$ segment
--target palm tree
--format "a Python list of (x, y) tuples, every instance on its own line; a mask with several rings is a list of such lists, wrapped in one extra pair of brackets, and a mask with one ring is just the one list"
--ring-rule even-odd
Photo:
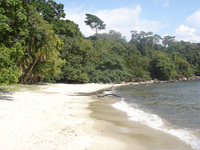
[(58, 48), (59, 39), (58, 38), (54, 33), (52, 29), (52, 26), (40, 16), (41, 15), (34, 10), (36, 9), (30, 9), (28, 21), (29, 23), (29, 36), (26, 40), (26, 52), (23, 56), (18, 63), (20, 67), (21, 71), (21, 83), (31, 83), (36, 80), (37, 77), (42, 77), (43, 75), (39, 73), (38, 69), (35, 69), (37, 63), (41, 63), (46, 61), (49, 56), (51, 55), (54, 50)]

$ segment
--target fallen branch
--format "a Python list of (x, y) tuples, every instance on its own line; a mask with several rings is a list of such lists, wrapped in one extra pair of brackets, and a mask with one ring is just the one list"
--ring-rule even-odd
[(101, 97), (110, 96), (121, 97), (121, 96), (114, 94), (107, 94), (103, 95), (98, 95), (96, 96)]
[(112, 90), (114, 86), (113, 84), (110, 88), (104, 89), (98, 91), (87, 93), (78, 93), (74, 96), (88, 96), (97, 95), (95, 96), (100, 97), (110, 96), (121, 97), (115, 94), (109, 94), (99, 95), (105, 92), (106, 91), (112, 91)]

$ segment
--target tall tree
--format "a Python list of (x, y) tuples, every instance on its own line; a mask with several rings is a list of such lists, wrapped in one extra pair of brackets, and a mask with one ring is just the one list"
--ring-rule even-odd
[(175, 36), (171, 36), (167, 35), (168, 36), (164, 36), (162, 43), (166, 48), (170, 43), (171, 42), (175, 41)]
[(134, 30), (135, 31), (131, 31), (132, 35), (132, 39), (131, 39), (130, 43), (132, 43), (136, 45), (138, 50), (141, 52), (142, 56), (144, 56), (148, 55), (148, 57), (150, 57), (152, 53), (154, 45), (158, 43), (160, 39), (160, 37), (159, 36), (155, 34), (155, 36), (152, 32), (148, 32), (140, 31), (140, 33), (136, 33), (138, 32)]
[(27, 4), (25, 0), (1, 0), (0, 3), (0, 83), (2, 82), (10, 84), (10, 83), (14, 83), (18, 82), (18, 77), (19, 79), (20, 73), (19, 69), (16, 65), (16, 61), (23, 55), (23, 51), (25, 48), (25, 39), (28, 35), (29, 30), (28, 32), (27, 13)]
[[(20, 82), (23, 83), (33, 83), (38, 81), (39, 80), (43, 80), (45, 75), (47, 75), (49, 70), (51, 70), (52, 69), (42, 67), (46, 65), (46, 63), (52, 63), (48, 61), (50, 60), (54, 61), (49, 57), (56, 57), (59, 62), (59, 55), (56, 54), (56, 51), (59, 51), (60, 41), (58, 38), (54, 33), (52, 29), (52, 26), (46, 21), (43, 18), (40, 14), (36, 12), (35, 8), (33, 6), (29, 6), (29, 10), (27, 14), (28, 18), (29, 30), (29, 35), (25, 40), (26, 44), (26, 48), (23, 53), (23, 54), (17, 62), (17, 64), (20, 68), (21, 72)], [(42, 66), (38, 64), (43, 64), (43, 66)], [(44, 70), (46, 71), (41, 71)]]
[(104, 24), (104, 23), (101, 19), (94, 15), (90, 14), (86, 14), (87, 18), (86, 16), (86, 21), (85, 22), (87, 26), (88, 24), (91, 28), (92, 29), (94, 30), (97, 35), (97, 33), (98, 31), (104, 29), (105, 29), (106, 24)]
[(104, 25), (104, 23), (101, 19), (94, 15), (90, 14), (86, 14), (87, 18), (86, 16), (86, 22), (85, 20), (86, 25), (89, 25), (91, 29), (95, 31), (96, 35), (95, 42), (95, 48), (96, 46), (97, 34), (99, 30), (101, 30), (105, 29), (106, 25), (105, 23)]

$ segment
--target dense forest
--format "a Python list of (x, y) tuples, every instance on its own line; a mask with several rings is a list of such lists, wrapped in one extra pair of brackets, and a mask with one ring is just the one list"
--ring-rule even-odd
[(174, 36), (166, 36), (162, 37), (151, 32), (137, 31), (130, 31), (131, 41), (126, 41), (122, 34), (113, 30), (108, 33), (99, 34), (98, 31), (106, 28), (106, 24), (101, 19), (94, 15), (86, 14), (86, 19), (85, 24), (90, 26), (95, 34), (89, 37), (84, 37), (77, 24), (69, 20), (64, 20), (65, 15), (63, 4), (58, 4), (53, 0), (0, 0), (0, 84), (4, 83), (9, 84), (15, 83), (30, 84), (43, 81), (48, 82), (82, 83), (91, 82), (115, 83), (137, 81), (144, 81), (156, 78), (160, 80), (167, 80), (185, 77), (200, 76), (200, 43), (193, 43), (181, 41), (177, 41)]

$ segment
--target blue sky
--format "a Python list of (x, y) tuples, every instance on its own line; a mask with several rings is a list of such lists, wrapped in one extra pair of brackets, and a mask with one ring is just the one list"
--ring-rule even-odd
[(161, 36), (170, 35), (176, 36), (176, 40), (181, 40), (200, 43), (200, 0), (103, 0), (99, 1), (91, 0), (54, 0), (58, 3), (61, 3), (65, 5), (66, 18), (73, 21), (78, 24), (81, 31), (85, 36), (89, 36), (95, 33), (90, 29), (88, 25), (87, 27), (84, 22), (86, 17), (84, 13), (89, 13), (93, 14), (97, 16), (104, 21), (106, 25), (106, 29), (100, 32), (109, 32), (109, 30), (115, 30), (122, 33), (123, 36), (126, 36), (126, 40), (130, 40), (131, 35), (130, 30), (145, 31), (152, 31), (153, 33), (161, 35)]

